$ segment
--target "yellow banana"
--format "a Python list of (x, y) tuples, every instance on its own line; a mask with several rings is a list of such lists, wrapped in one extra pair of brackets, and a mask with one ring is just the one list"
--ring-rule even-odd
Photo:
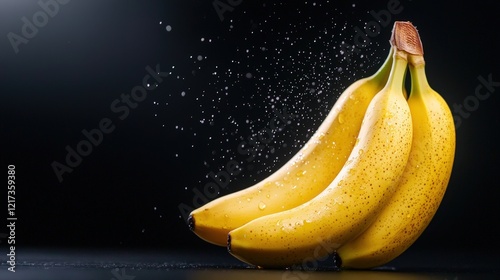
[(267, 178), (255, 185), (212, 201), (201, 207), (192, 211), (188, 219), (189, 226), (199, 237), (211, 243), (222, 246), (226, 246), (228, 232), (258, 217), (290, 209), (302, 204), (316, 196), (330, 184), (343, 166), (351, 152), (360, 129), (362, 120), (370, 101), (385, 85), (392, 65), (392, 47), (389, 55), (381, 68), (373, 75), (356, 81), (343, 92), (336, 102), (326, 118), (313, 136), (296, 155), (283, 166)]
[(366, 229), (374, 220), (390, 199), (394, 192), (408, 160), (412, 142), (412, 122), (408, 104), (403, 94), (402, 86), (407, 65), (406, 54), (394, 47), (393, 63), (387, 84), (371, 101), (364, 117), (356, 143), (346, 163), (330, 185), (317, 196), (307, 202), (289, 210), (261, 217), (229, 232), (228, 239), (228, 251), (237, 258), (247, 263), (263, 267), (287, 267), (299, 264), (311, 259), (322, 259)]
[(455, 130), (453, 118), (450, 109), (442, 97), (429, 86), (424, 69), (424, 61), (423, 54), (410, 54), (409, 59), (412, 89), (408, 101), (412, 116), (414, 129), (412, 149), (409, 161), (401, 179), (400, 185), (389, 203), (374, 223), (357, 238), (341, 247), (337, 252), (341, 259), (343, 267), (354, 268), (369, 268), (385, 264), (400, 255), (414, 243), (431, 221), (439, 206), (448, 185), (454, 159), (455, 147)]

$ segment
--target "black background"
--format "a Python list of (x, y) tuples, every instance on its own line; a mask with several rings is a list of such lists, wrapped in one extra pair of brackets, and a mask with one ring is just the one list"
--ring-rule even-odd
[[(452, 177), (442, 205), (431, 224), (412, 248), (448, 250), (477, 253), (498, 248), (499, 190), (495, 183), (498, 152), (498, 87), (484, 100), (473, 103), (479, 75), (500, 82), (498, 51), (498, 24), (494, 6), (482, 2), (447, 5), (438, 1), (400, 1), (402, 12), (391, 15), (391, 21), (347, 62), (340, 53), (342, 41), (353, 46), (357, 28), (374, 19), (370, 12), (385, 10), (389, 1), (352, 2), (332, 1), (310, 1), (287, 3), (283, 1), (244, 0), (219, 18), (212, 1), (177, 0), (167, 1), (73, 1), (61, 7), (27, 44), (20, 44), (17, 55), (8, 39), (9, 31), (21, 35), (22, 17), (30, 19), (40, 8), (36, 1), (0, 1), (0, 91), (1, 165), (6, 181), (8, 164), (16, 165), (16, 243), (18, 247), (75, 248), (155, 248), (159, 250), (216, 250), (222, 254), (226, 250), (205, 243), (188, 230), (179, 208), (181, 204), (193, 207), (193, 189), (201, 189), (212, 180), (207, 174), (220, 171), (231, 158), (242, 162), (246, 158), (237, 152), (237, 144), (266, 126), (273, 115), (273, 107), (297, 115), (293, 122), (276, 136), (273, 148), (265, 149), (256, 161), (242, 166), (242, 170), (218, 196), (242, 189), (262, 179), (287, 161), (314, 132), (343, 89), (354, 81), (376, 70), (388, 51), (388, 41), (394, 20), (410, 20), (417, 26), (423, 41), (429, 82), (446, 100), (451, 107), (468, 102), (469, 113), (457, 128), (457, 151)], [(88, 156), (59, 182), (51, 166), (54, 161), (65, 164), (66, 146), (74, 148), (85, 138), (81, 131), (95, 129), (102, 118), (111, 118), (115, 127)], [(172, 73), (123, 120), (109, 108), (112, 102), (142, 83), (148, 65)]]

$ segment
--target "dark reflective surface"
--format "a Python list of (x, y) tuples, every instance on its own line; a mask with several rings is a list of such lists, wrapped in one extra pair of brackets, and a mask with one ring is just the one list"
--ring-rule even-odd
[(266, 270), (250, 267), (221, 252), (190, 253), (184, 252), (142, 252), (120, 251), (90, 251), (70, 250), (62, 251), (33, 250), (19, 252), (16, 264), (16, 273), (9, 272), (7, 263), (3, 261), (0, 267), (0, 279), (39, 279), (43, 280), (72, 279), (132, 280), (151, 279), (174, 279), (207, 280), (233, 279), (242, 280), (284, 280), (361, 279), (380, 279), (384, 280), (401, 279), (439, 279), (443, 280), (474, 279), (497, 279), (500, 275), (497, 265), (499, 258), (493, 255), (473, 254), (468, 262), (466, 254), (411, 252), (407, 253), (388, 265), (372, 270), (360, 271), (350, 270), (336, 271), (329, 267), (319, 267), (316, 271), (292, 270)]

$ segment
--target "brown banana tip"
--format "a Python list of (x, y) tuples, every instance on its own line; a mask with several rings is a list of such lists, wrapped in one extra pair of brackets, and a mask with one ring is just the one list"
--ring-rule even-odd
[(227, 241), (227, 248), (228, 252), (231, 252), (231, 238), (230, 234), (228, 234)]
[(424, 55), (423, 47), (420, 36), (417, 29), (411, 22), (407, 21), (395, 21), (393, 28), (391, 37), (390, 42), (392, 46), (399, 50), (404, 51), (410, 54), (417, 55)]
[(333, 263), (334, 268), (336, 271), (340, 271), (342, 268), (342, 260), (340, 256), (337, 252), (332, 253)]
[(189, 216), (187, 220), (188, 226), (191, 231), (194, 231), (195, 227), (195, 221), (192, 215), (189, 215)]

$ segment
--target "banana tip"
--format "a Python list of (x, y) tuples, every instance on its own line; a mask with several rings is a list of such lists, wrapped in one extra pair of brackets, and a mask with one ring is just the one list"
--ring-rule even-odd
[(189, 216), (187, 220), (188, 226), (191, 231), (194, 231), (195, 227), (195, 221), (192, 215), (189, 215)]
[(334, 252), (332, 255), (333, 261), (333, 265), (335, 269), (335, 270), (340, 271), (342, 267), (342, 260), (340, 256), (337, 252)]
[(227, 239), (227, 249), (230, 254), (231, 251), (231, 236), (232, 235), (228, 234)]

